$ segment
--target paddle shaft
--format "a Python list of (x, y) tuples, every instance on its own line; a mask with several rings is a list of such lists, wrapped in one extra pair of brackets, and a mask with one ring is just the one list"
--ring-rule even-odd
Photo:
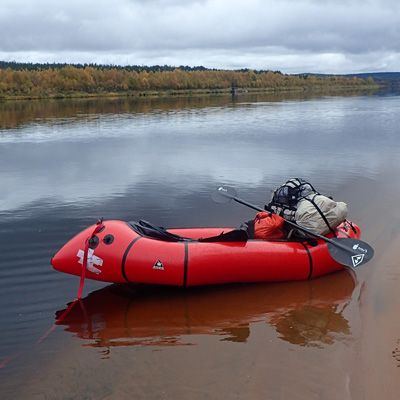
[[(299, 230), (332, 244), (333, 245), (346, 251), (352, 252), (354, 254), (358, 254), (358, 251), (341, 244), (317, 233), (311, 231), (295, 223), (296, 222), (289, 221), (285, 219), (285, 222), (290, 225)], [(237, 197), (229, 195), (228, 193), (221, 192), (220, 194), (233, 200), (237, 202), (247, 206), (257, 211), (264, 212), (269, 212), (260, 207), (247, 202)]]
[[(334, 260), (343, 265), (352, 267), (356, 267), (369, 261), (374, 256), (374, 251), (372, 247), (366, 243), (358, 239), (352, 238), (328, 238), (317, 233), (311, 231), (299, 225), (295, 222), (284, 219), (285, 222), (296, 229), (304, 232), (311, 236), (326, 242), (328, 251)], [(238, 198), (235, 189), (231, 187), (220, 187), (212, 196), (213, 200), (219, 203), (226, 203), (225, 198), (228, 201), (233, 200), (260, 212), (265, 212), (265, 210), (259, 207)]]

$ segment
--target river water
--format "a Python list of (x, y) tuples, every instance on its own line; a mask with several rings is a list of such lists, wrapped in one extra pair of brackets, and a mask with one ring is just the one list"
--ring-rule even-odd
[[(268, 399), (399, 399), (400, 349), (399, 289), (400, 215), (397, 209), (400, 198), (400, 92), (333, 94), (329, 95), (253, 95), (180, 98), (8, 102), (0, 104), (0, 392), (5, 399)], [(305, 282), (221, 285), (188, 289), (139, 285), (113, 285), (90, 281), (85, 282), (82, 304), (76, 304), (64, 319), (63, 312), (75, 298), (80, 279), (53, 271), (49, 260), (68, 239), (100, 218), (128, 220), (145, 219), (159, 226), (172, 227), (237, 226), (255, 216), (252, 210), (236, 203), (222, 205), (212, 202), (211, 195), (220, 184), (234, 186), (241, 198), (261, 206), (268, 201), (271, 191), (291, 177), (304, 177), (319, 191), (349, 205), (349, 218), (362, 227), (363, 239), (375, 248), (375, 258), (364, 266)]]

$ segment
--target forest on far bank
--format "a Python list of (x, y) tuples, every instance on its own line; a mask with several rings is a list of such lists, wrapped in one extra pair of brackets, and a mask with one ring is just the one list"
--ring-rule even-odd
[(237, 70), (223, 70), (207, 69), (203, 67), (126, 67), (93, 65), (41, 64), (23, 64), (4, 62), (0, 62), (0, 98), (13, 98), (18, 97), (31, 98), (66, 97), (115, 94), (124, 95), (145, 93), (150, 91), (163, 92), (205, 91), (210, 92), (227, 91), (234, 87), (251, 90), (304, 90), (318, 88), (343, 87), (358, 87), (374, 85), (373, 78), (362, 79), (357, 77), (333, 76), (319, 76), (310, 74), (294, 75), (287, 75), (277, 71), (256, 71), (247, 69)]

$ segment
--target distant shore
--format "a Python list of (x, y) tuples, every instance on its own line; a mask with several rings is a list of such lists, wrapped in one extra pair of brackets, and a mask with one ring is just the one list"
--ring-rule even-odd
[(80, 92), (62, 93), (30, 95), (31, 94), (0, 95), (0, 101), (33, 100), (51, 100), (74, 99), (126, 98), (163, 97), (183, 96), (186, 97), (197, 96), (226, 95), (239, 96), (247, 94), (256, 93), (274, 94), (275, 93), (306, 93), (308, 92), (324, 94), (344, 92), (347, 93), (353, 91), (358, 92), (373, 91), (383, 87), (383, 85), (374, 84), (370, 85), (352, 86), (330, 86), (306, 88), (302, 87), (270, 88), (258, 89), (250, 88), (240, 88), (235, 92), (230, 89), (193, 89), (171, 90), (154, 90), (138, 91), (116, 92), (110, 92), (90, 93)]
[(26, 70), (16, 64), (15, 68), (0, 68), (0, 100), (5, 101), (9, 100), (93, 98), (109, 97), (182, 96), (188, 96), (229, 94), (238, 95), (251, 92), (273, 93), (296, 92), (316, 92), (376, 89), (383, 85), (382, 81), (378, 83), (371, 78), (364, 79), (357, 77), (335, 76), (321, 76), (309, 74), (293, 75), (286, 75), (276, 71), (261, 71), (245, 70), (233, 71), (200, 69), (162, 68), (155, 69), (143, 68), (130, 68), (95, 66), (74, 66), (70, 65), (57, 67), (45, 66), (36, 66)]

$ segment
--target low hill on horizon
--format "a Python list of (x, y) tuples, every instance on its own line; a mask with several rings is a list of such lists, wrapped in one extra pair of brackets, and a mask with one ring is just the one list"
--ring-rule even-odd
[(370, 73), (366, 73), (344, 74), (316, 74), (312, 73), (300, 74), (298, 75), (316, 75), (321, 77), (330, 76), (340, 76), (352, 78), (354, 77), (363, 79), (367, 79), (370, 77), (376, 82), (381, 82), (396, 83), (400, 82), (400, 72), (372, 72)]
[(343, 75), (350, 77), (354, 76), (358, 78), (361, 78), (366, 79), (371, 76), (374, 80), (374, 81), (387, 82), (400, 82), (400, 72), (377, 72), (375, 73), (364, 73), (348, 75)]

